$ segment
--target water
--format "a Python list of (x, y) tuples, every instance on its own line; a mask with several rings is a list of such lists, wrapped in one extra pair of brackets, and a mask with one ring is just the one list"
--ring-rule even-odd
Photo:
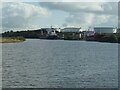
[(3, 51), (3, 66), (3, 87), (7, 88), (12, 87), (12, 88), (17, 87), (28, 88), (84, 88), (82, 87), (91, 88), (114, 88), (118, 87), (118, 44), (112, 43), (89, 42), (83, 41), (73, 41), (53, 40), (40, 40), (38, 39), (34, 40), (30, 39), (26, 41), (21, 43), (14, 43), (4, 44), (2, 45)]

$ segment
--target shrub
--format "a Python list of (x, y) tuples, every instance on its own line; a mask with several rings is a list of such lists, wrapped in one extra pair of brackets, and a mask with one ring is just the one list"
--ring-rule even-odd
[(111, 36), (110, 34), (108, 41), (109, 39), (109, 42), (113, 43), (117, 43), (118, 41), (118, 39), (116, 35), (112, 34)]

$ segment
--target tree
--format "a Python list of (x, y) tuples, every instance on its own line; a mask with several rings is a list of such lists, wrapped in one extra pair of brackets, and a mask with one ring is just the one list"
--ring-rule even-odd
[(109, 42), (113, 43), (117, 43), (118, 41), (118, 39), (116, 35), (112, 34), (111, 36), (110, 34), (109, 41)]

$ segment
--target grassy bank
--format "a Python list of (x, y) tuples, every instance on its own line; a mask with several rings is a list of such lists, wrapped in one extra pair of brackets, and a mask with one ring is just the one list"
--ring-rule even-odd
[(0, 43), (14, 43), (21, 42), (25, 41), (25, 38), (21, 37), (4, 37), (0, 38)]

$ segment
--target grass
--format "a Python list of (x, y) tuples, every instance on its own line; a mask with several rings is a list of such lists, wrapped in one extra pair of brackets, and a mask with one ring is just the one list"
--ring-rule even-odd
[(0, 38), (0, 43), (14, 43), (26, 41), (25, 40), (23, 37), (2, 37), (4, 38)]

